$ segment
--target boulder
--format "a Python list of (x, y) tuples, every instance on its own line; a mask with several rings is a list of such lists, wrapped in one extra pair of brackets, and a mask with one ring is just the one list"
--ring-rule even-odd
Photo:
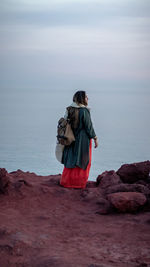
[(117, 172), (121, 179), (124, 183), (134, 183), (138, 181), (139, 180), (147, 180), (149, 179), (150, 169), (150, 161), (144, 161), (146, 162), (142, 162), (130, 164), (125, 164), (120, 167)]
[(114, 170), (110, 170), (112, 171), (106, 171), (102, 173), (102, 174), (97, 177), (97, 181), (96, 182), (97, 186), (101, 187), (103, 189), (107, 188), (107, 187), (121, 183), (121, 179), (120, 178), (116, 173)]
[(121, 192), (117, 193), (109, 194), (107, 197), (108, 199), (115, 209), (116, 209), (120, 212), (131, 212), (131, 213), (136, 211), (141, 207), (143, 207), (147, 200), (144, 194), (135, 192)]
[(7, 189), (9, 182), (9, 178), (8, 173), (5, 168), (0, 168), (0, 193), (4, 193), (8, 190)]
[(146, 197), (150, 196), (150, 190), (147, 186), (140, 184), (128, 184), (120, 183), (122, 184), (118, 184), (116, 185), (110, 186), (106, 189), (105, 193), (108, 194), (120, 192), (138, 192), (142, 193), (146, 196), (148, 196)]

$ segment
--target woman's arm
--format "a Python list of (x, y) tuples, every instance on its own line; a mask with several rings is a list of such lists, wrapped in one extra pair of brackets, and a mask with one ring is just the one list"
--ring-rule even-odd
[(83, 121), (85, 128), (86, 131), (88, 136), (89, 136), (90, 139), (93, 138), (95, 143), (95, 149), (98, 145), (98, 140), (94, 130), (91, 118), (90, 112), (86, 107), (84, 110)]
[(96, 135), (94, 138), (95, 148), (99, 147), (98, 146), (98, 139)]

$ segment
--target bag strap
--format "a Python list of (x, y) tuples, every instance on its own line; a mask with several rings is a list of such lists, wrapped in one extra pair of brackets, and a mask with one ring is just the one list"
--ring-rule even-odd
[(72, 128), (75, 129), (78, 127), (79, 119), (79, 108), (74, 108), (76, 107), (69, 106), (68, 108), (67, 106), (68, 115), (67, 119), (71, 125)]

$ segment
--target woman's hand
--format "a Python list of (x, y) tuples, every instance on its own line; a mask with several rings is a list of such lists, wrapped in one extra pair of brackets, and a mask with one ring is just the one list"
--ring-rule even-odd
[(94, 137), (95, 148), (99, 147), (98, 146), (98, 138), (96, 137)]

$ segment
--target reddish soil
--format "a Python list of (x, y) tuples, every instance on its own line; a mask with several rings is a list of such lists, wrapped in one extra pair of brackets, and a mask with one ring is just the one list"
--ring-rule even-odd
[[(99, 205), (95, 201), (85, 200), (83, 196), (86, 189), (68, 189), (61, 187), (58, 183), (60, 176), (38, 176), (33, 173), (26, 172), (19, 171), (8, 174), (11, 181), (7, 193), (0, 195), (0, 267), (47, 267), (51, 266), (62, 267), (128, 267), (146, 267), (150, 266), (150, 212), (142, 212), (135, 214), (123, 214), (115, 213), (104, 215), (99, 214)], [(94, 187), (95, 183), (88, 183), (87, 187)]]

